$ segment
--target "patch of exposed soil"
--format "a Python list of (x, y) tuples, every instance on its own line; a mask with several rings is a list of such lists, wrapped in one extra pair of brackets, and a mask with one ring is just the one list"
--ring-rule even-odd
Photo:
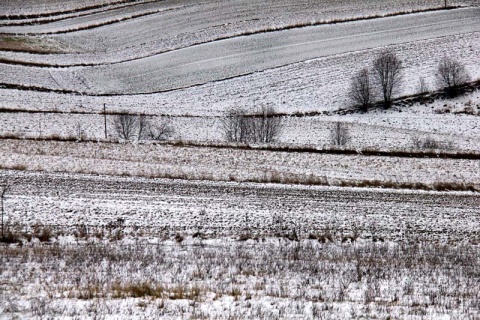
[(24, 36), (20, 37), (4, 36), (0, 35), (0, 50), (7, 51), (25, 52), (32, 53), (42, 54), (51, 53), (60, 53), (65, 51), (61, 50), (57, 44), (51, 41), (45, 40), (35, 37), (28, 37)]

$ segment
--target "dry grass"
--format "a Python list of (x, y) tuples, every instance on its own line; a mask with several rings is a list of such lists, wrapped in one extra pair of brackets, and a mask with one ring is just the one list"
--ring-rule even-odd
[(35, 38), (22, 36), (23, 37), (15, 37), (0, 35), (0, 50), (7, 51), (16, 51), (41, 54), (58, 53), (62, 52), (57, 49), (46, 43), (41, 42), (40, 40)]
[(154, 284), (147, 282), (143, 282), (139, 283), (126, 283), (128, 284), (114, 283), (111, 289), (113, 291), (112, 298), (124, 298), (128, 297), (141, 298), (145, 297), (158, 298), (165, 298), (165, 290), (163, 286)]
[[(480, 252), (476, 246), (454, 246), (431, 244), (394, 245), (390, 244), (319, 244), (316, 238), (308, 241), (273, 241), (250, 243), (228, 241), (214, 245), (194, 246), (162, 243), (157, 245), (137, 244), (125, 246), (114, 244), (94, 244), (86, 246), (46, 246), (0, 247), (2, 263), (5, 267), (0, 277), (0, 281), (13, 299), (4, 299), (3, 312), (7, 316), (14, 311), (26, 316), (50, 317), (75, 316), (80, 317), (118, 315), (130, 310), (130, 316), (140, 314), (156, 317), (171, 317), (220, 319), (225, 317), (224, 306), (229, 306), (233, 298), (236, 306), (231, 316), (235, 318), (273, 318), (280, 313), (287, 319), (295, 315), (307, 318), (319, 314), (349, 318), (398, 317), (429, 312), (432, 317), (452, 316), (464, 318), (479, 317), (480, 298), (478, 294)], [(61, 308), (66, 301), (71, 306), (67, 309)], [(21, 290), (22, 286), (29, 286), (30, 292)], [(75, 299), (84, 300), (81, 307)], [(15, 274), (15, 285), (10, 279)]]

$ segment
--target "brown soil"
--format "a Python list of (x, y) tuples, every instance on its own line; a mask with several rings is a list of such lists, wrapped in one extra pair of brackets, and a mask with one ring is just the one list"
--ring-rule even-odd
[(41, 40), (37, 38), (31, 37), (18, 37), (4, 36), (0, 35), (0, 50), (7, 51), (29, 52), (32, 53), (57, 53), (61, 51), (48, 43), (46, 43)]

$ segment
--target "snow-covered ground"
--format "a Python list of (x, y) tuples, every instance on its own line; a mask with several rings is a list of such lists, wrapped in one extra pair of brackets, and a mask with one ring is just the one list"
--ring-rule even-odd
[[(478, 160), (323, 154), (143, 143), (66, 142), (1, 138), (0, 143), (0, 191), (6, 178), (11, 186), (4, 199), (6, 233), (18, 242), (0, 246), (0, 319), (75, 318), (136, 319), (151, 318), (256, 319), (329, 318), (472, 319), (479, 318), (480, 164)], [(34, 138), (80, 138), (104, 141), (103, 104), (109, 112), (147, 113), (153, 118), (168, 117), (176, 132), (171, 139), (214, 144), (224, 140), (218, 124), (228, 108), (270, 106), (283, 114), (284, 128), (276, 146), (331, 148), (329, 136), (334, 122), (346, 123), (352, 137), (346, 148), (362, 151), (371, 148), (390, 151), (412, 151), (414, 138), (430, 138), (450, 148), (449, 152), (480, 151), (480, 94), (478, 90), (453, 99), (440, 99), (422, 104), (404, 100), (389, 110), (375, 109), (366, 114), (343, 112), (352, 105), (346, 96), (352, 74), (371, 63), (384, 46), (300, 61), (239, 77), (163, 93), (113, 96), (94, 96), (0, 88), (0, 137)], [(51, 54), (1, 51), (0, 76), (0, 82), (36, 88), (91, 90), (97, 75), (84, 76), (89, 64), (105, 64), (140, 58), (247, 33), (336, 20), (352, 19), (442, 7), (443, 1), (418, 0), (222, 1), (208, 0), (122, 1), (6, 0), (0, 6), (0, 32), (16, 32), (18, 37), (0, 37), (0, 43), (31, 50), (43, 48)], [(430, 91), (439, 89), (434, 75), (439, 62), (446, 54), (464, 63), (473, 80), (480, 79), (480, 31), (388, 45), (403, 61), (403, 84), (396, 96), (409, 96), (418, 92), (420, 76), (425, 79)], [(107, 115), (108, 139), (115, 140), (112, 114)], [(448, 1), (452, 5), (480, 5), (478, 1)], [(44, 63), (46, 67), (24, 67), (17, 63)], [(48, 64), (76, 65), (65, 70)]]
[(288, 152), (264, 150), (245, 150), (237, 148), (227, 148), (179, 146), (144, 144), (140, 145), (101, 143), (49, 142), (25, 140), (0, 140), (0, 162), (4, 168), (19, 168), (38, 171), (84, 173), (172, 178), (220, 181), (245, 181), (332, 185), (353, 185), (376, 181), (385, 186), (399, 187), (403, 184), (411, 185), (422, 184), (429, 189), (435, 189), (436, 184), (455, 184), (470, 185), (479, 189), (480, 179), (480, 164), (478, 160), (443, 159), (435, 158), (399, 158), (395, 157)]
[(437, 243), (474, 244), (480, 240), (479, 196), (471, 192), (443, 192), (285, 185), (275, 184), (179, 180), (58, 173), (1, 171), (1, 177), (9, 179), (11, 187), (5, 199), (5, 222), (14, 229), (17, 224), (29, 231), (38, 223), (50, 227), (55, 234), (76, 235), (81, 228), (88, 228), (87, 233), (94, 234), (98, 231), (120, 231), (125, 235), (139, 240), (173, 235), (178, 232), (188, 236), (200, 231), (212, 237), (238, 236), (247, 232), (257, 236), (270, 236), (294, 233), (303, 239), (311, 234), (330, 234), (338, 241), (351, 235), (370, 242), (374, 238), (402, 243), (423, 242)]
[(113, 5), (143, 2), (142, 0), (80, 0), (76, 1), (66, 0), (24, 0), (20, 1), (14, 0), (4, 0), (2, 3), (2, 7), (0, 13), (1, 17), (8, 20), (9, 16), (13, 16), (22, 17), (43, 15), (41, 16), (57, 15), (61, 13), (67, 13), (73, 11), (88, 11), (89, 8), (99, 6), (104, 6), (103, 11)]
[[(107, 319), (347, 319), (371, 318), (422, 319), (478, 319), (480, 307), (478, 294), (480, 253), (477, 246), (465, 246), (370, 244), (343, 245), (321, 244), (315, 240), (306, 240), (299, 242), (270, 238), (240, 242), (229, 238), (215, 241), (187, 238), (179, 243), (171, 239), (158, 243), (147, 244), (133, 242), (128, 238), (111, 244), (105, 244), (45, 246), (0, 247), (2, 270), (0, 277), (0, 318), (37, 319), (41, 318), (72, 319), (100, 318)], [(60, 243), (68, 243), (69, 237), (59, 237)]]
[[(111, 110), (128, 110), (135, 113), (141, 112), (171, 115), (220, 115), (228, 108), (236, 106), (272, 105), (280, 112), (288, 113), (333, 110), (349, 107), (350, 103), (347, 98), (348, 87), (352, 76), (359, 69), (370, 66), (374, 58), (383, 49), (374, 49), (321, 58), (256, 73), (250, 75), (180, 90), (155, 94), (102, 97), (76, 96), (0, 89), (0, 106), (6, 108), (53, 110), (69, 110), (80, 105), (87, 110), (100, 110), (105, 102)], [(446, 54), (464, 63), (472, 79), (480, 79), (480, 33), (475, 33), (409, 43), (388, 47), (397, 53), (403, 62), (404, 81), (397, 95), (410, 95), (418, 92), (419, 78), (423, 76), (430, 90), (438, 89), (435, 74), (439, 62)], [(17, 66), (3, 65), (5, 72), (0, 77), (2, 82), (61, 89), (66, 85), (69, 89), (85, 87), (84, 83), (71, 77), (61, 78), (66, 75), (59, 70), (44, 68), (28, 68)]]
[[(239, 107), (273, 106), (278, 112), (289, 114), (332, 111), (348, 108), (352, 103), (347, 99), (349, 83), (353, 73), (363, 67), (371, 65), (373, 59), (384, 47), (315, 59), (236, 78), (189, 88), (156, 94), (109, 96), (99, 97), (7, 89), (0, 89), (0, 108), (22, 110), (102, 112), (105, 103), (109, 112), (124, 112), (174, 116), (171, 120), (176, 132), (173, 138), (179, 140), (214, 141), (222, 140), (222, 135), (218, 128), (219, 117), (229, 108)], [(413, 136), (430, 137), (445, 143), (451, 142), (458, 150), (479, 150), (478, 130), (478, 106), (479, 100), (478, 91), (461, 98), (410, 107), (397, 107), (392, 111), (344, 116), (322, 116), (285, 119), (285, 127), (279, 143), (325, 145), (329, 143), (329, 129), (333, 121), (349, 122), (352, 138), (350, 146), (356, 148), (374, 147), (378, 148), (411, 147)], [(480, 32), (471, 33), (406, 43), (387, 47), (399, 55), (403, 62), (403, 84), (396, 96), (418, 93), (420, 76), (424, 78), (430, 90), (438, 89), (435, 74), (438, 63), (446, 54), (464, 63), (472, 79), (480, 79)], [(63, 137), (77, 136), (79, 129), (87, 139), (100, 139), (104, 137), (102, 116), (96, 115), (44, 114), (0, 113), (0, 134), (30, 137), (45, 137), (56, 135)], [(60, 90), (64, 88), (88, 90), (89, 85), (76, 70), (65, 72), (57, 68), (29, 68), (4, 64), (0, 82), (15, 83), (27, 86), (44, 87)], [(474, 111), (469, 115), (437, 114), (437, 110), (450, 109), (460, 112), (468, 107)], [(98, 48), (91, 52), (96, 56), (102, 56), (102, 49)], [(14, 53), (1, 53), (6, 57), (13, 57)], [(109, 123), (109, 136), (113, 136), (112, 127)], [(44, 55), (46, 60), (58, 55)], [(278, 12), (282, 12), (279, 4)]]
[[(391, 51), (405, 52), (404, 62), (406, 78), (416, 80), (425, 73), (429, 79), (434, 75), (432, 71), (444, 55), (461, 60), (475, 79), (479, 78), (478, 51), (478, 37), (480, 21), (480, 8), (469, 8), (459, 10), (396, 17), (339, 24), (281, 31), (270, 34), (261, 34), (218, 41), (130, 61), (93, 67), (46, 68), (1, 64), (4, 74), (0, 79), (2, 83), (97, 94), (102, 93), (128, 94), (158, 92), (208, 83), (215, 85), (218, 80), (232, 78), (233, 83), (249, 79), (237, 76), (254, 73), (249, 77), (255, 79), (253, 85), (258, 85), (263, 79), (263, 88), (270, 86), (279, 79), (290, 79), (297, 74), (302, 81), (308, 81), (313, 77), (331, 84), (321, 92), (327, 96), (349, 81), (353, 72), (369, 59), (365, 55), (379, 53), (369, 48), (390, 46)], [(288, 82), (280, 84), (270, 95), (279, 89), (305, 86), (300, 83), (293, 84)], [(330, 76), (321, 76), (323, 71), (339, 80), (332, 83)], [(344, 61), (332, 61), (327, 57), (334, 57)], [(316, 88), (321, 88), (323, 83), (315, 83)], [(354, 52), (349, 55), (339, 55), (346, 52)], [(402, 88), (399, 93), (410, 92)], [(317, 59), (326, 55), (327, 59)], [(220, 86), (231, 84), (222, 82)], [(324, 62), (329, 61), (326, 69)], [(265, 75), (256, 75), (265, 71)], [(431, 38), (437, 41), (424, 40)], [(405, 28), (405, 23), (411, 27)], [(462, 49), (467, 44), (467, 50)]]
[[(446, 193), (268, 185), (262, 184), (195, 182), (138, 178), (1, 171), (1, 177), (8, 177), (12, 185), (5, 201), (7, 229), (18, 236), (23, 245), (1, 246), (0, 312), (4, 318), (71, 318), (102, 317), (116, 319), (164, 318), (171, 319), (195, 317), (217, 319), (228, 317), (270, 319), (327, 317), (347, 319), (393, 316), (404, 319), (477, 317), (479, 308), (479, 197), (470, 193)], [(40, 241), (50, 240), (49, 245), (42, 245)]]
[[(476, 137), (480, 136), (480, 91), (475, 91), (469, 94), (453, 99), (441, 99), (425, 104), (415, 103), (411, 105), (394, 106), (391, 110), (373, 110), (366, 114), (356, 113), (345, 115), (325, 115), (300, 117), (288, 116), (283, 118), (284, 128), (278, 140), (278, 144), (307, 145), (325, 147), (330, 144), (330, 132), (334, 122), (341, 122), (347, 124), (352, 138), (347, 147), (362, 149), (370, 147), (385, 149), (412, 148), (414, 137), (425, 138), (429, 137), (446, 144), (451, 143), (453, 150), (480, 150), (480, 140)], [(103, 140), (105, 135), (104, 128), (103, 106), (101, 99), (88, 97), (70, 97), (59, 94), (26, 92), (11, 90), (0, 90), (3, 102), (1, 107), (12, 110), (50, 111), (67, 113), (44, 113), (4, 112), (0, 113), (0, 134), (28, 138), (46, 138), (54, 136), (66, 138), (80, 138), (95, 140)], [(107, 103), (107, 112), (125, 112), (167, 115), (175, 132), (171, 138), (175, 140), (210, 142), (216, 142), (225, 140), (220, 125), (220, 117), (224, 114), (220, 109), (208, 111), (202, 116), (200, 110), (190, 116), (180, 110), (173, 109), (171, 105), (158, 106), (158, 110), (139, 101), (130, 108), (125, 104), (116, 105), (108, 104), (116, 100), (108, 98)], [(116, 139), (112, 115), (107, 115), (107, 134), (110, 139)], [(282, 108), (283, 104), (275, 104), (279, 111), (295, 113), (294, 106)], [(152, 116), (152, 120), (156, 121), (161, 118)], [(318, 111), (328, 111), (323, 108)], [(74, 114), (68, 112), (79, 112)]]
[[(62, 43), (61, 47), (77, 54), (42, 56), (9, 52), (9, 56), (21, 61), (30, 61), (59, 63), (112, 62), (141, 57), (196, 44), (256, 31), (281, 28), (289, 26), (384, 15), (395, 13), (442, 7), (443, 3), (427, 0), (399, 0), (386, 2), (382, 0), (376, 0), (366, 3), (360, 0), (350, 1), (333, 1), (329, 0), (315, 1), (304, 0), (300, 1), (277, 0), (260, 2), (249, 0), (221, 2), (217, 1), (156, 1), (151, 9), (160, 8), (161, 12), (155, 14), (87, 30), (60, 35), (54, 35), (41, 38), (56, 39)], [(41, 25), (17, 27), (0, 27), (0, 33), (14, 32), (20, 34), (45, 31), (51, 32), (74, 28), (82, 28), (89, 24), (81, 21), (89, 17), (81, 17)], [(140, 4), (123, 9), (105, 12), (114, 21), (124, 18), (129, 15), (128, 10), (132, 16), (142, 11), (151, 4)], [(452, 1), (451, 5), (477, 5), (479, 0), (473, 1)], [(98, 21), (90, 21), (93, 26), (105, 19), (98, 15)]]

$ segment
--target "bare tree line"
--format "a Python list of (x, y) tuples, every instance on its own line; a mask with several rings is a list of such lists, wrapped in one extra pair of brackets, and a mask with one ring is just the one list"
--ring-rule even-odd
[(272, 107), (264, 107), (266, 106), (250, 111), (245, 108), (238, 108), (228, 110), (226, 115), (220, 120), (220, 127), (226, 141), (238, 143), (271, 143), (276, 141), (279, 137), (283, 128), (283, 122), (281, 117), (277, 115), (275, 109)]
[(167, 139), (174, 134), (174, 129), (169, 119), (161, 117), (155, 121), (145, 115), (139, 114), (140, 115), (122, 114), (114, 117), (113, 121), (115, 132), (119, 139), (127, 141), (138, 140), (136, 141), (149, 140), (153, 140), (162, 141)]
[[(353, 75), (348, 92), (349, 99), (363, 112), (368, 112), (368, 110), (376, 100), (381, 99), (384, 108), (390, 108), (394, 100), (395, 95), (400, 91), (403, 81), (403, 63), (396, 53), (389, 50), (385, 50), (379, 53), (372, 62), (371, 68), (362, 68)], [(264, 106), (251, 109), (243, 107), (229, 109), (220, 121), (220, 130), (225, 140), (229, 142), (249, 144), (254, 143), (267, 144), (277, 142), (284, 128), (284, 121), (274, 108), (270, 106)], [(168, 118), (160, 117), (155, 121), (150, 117), (140, 114), (136, 115), (128, 114), (116, 115), (113, 121), (115, 133), (118, 138), (125, 141), (166, 140), (174, 134), (174, 129)], [(450, 96), (458, 95), (460, 86), (471, 80), (464, 65), (452, 58), (446, 56), (439, 62), (435, 76), (438, 86)], [(342, 146), (347, 144), (352, 140), (346, 123), (336, 122), (330, 129), (330, 141), (332, 145)], [(420, 77), (418, 91), (420, 96), (426, 96), (430, 89), (424, 77)]]
[[(388, 50), (379, 53), (372, 62), (370, 68), (362, 68), (353, 75), (348, 92), (348, 97), (361, 111), (366, 112), (377, 99), (381, 99), (385, 108), (391, 107), (395, 94), (399, 92), (403, 81), (403, 63), (396, 53)], [(229, 142), (249, 144), (254, 143), (267, 144), (277, 142), (280, 137), (285, 126), (282, 116), (278, 114), (274, 107), (267, 106), (252, 109), (241, 107), (229, 109), (221, 119), (219, 128), (225, 140)], [(169, 118), (149, 116), (142, 114), (120, 114), (114, 116), (113, 121), (114, 134), (121, 140), (125, 141), (166, 140), (176, 133)], [(460, 88), (471, 79), (465, 66), (457, 60), (444, 55), (439, 63), (435, 75), (438, 86), (450, 96), (454, 96), (461, 92)], [(339, 122), (334, 124), (330, 131), (330, 143), (341, 147), (351, 141), (348, 125)], [(426, 96), (430, 90), (424, 77), (420, 77), (418, 91), (420, 96)], [(76, 130), (77, 139), (82, 140), (85, 134), (80, 123), (77, 123)], [(105, 115), (105, 136), (107, 140), (106, 119)], [(104, 114), (106, 114), (104, 105)]]
[[(348, 94), (351, 101), (355, 103), (361, 111), (366, 112), (376, 99), (381, 98), (383, 105), (387, 109), (391, 107), (395, 96), (400, 90), (403, 83), (403, 63), (396, 53), (389, 50), (385, 50), (379, 53), (373, 61), (371, 69), (364, 68), (356, 72), (352, 78)], [(284, 127), (284, 123), (273, 107), (262, 107), (251, 111), (246, 108), (236, 108), (228, 110), (226, 114), (221, 120), (220, 128), (226, 141), (240, 143), (271, 143), (277, 141)], [(439, 88), (443, 89), (448, 96), (455, 96), (460, 92), (459, 88), (471, 79), (462, 63), (445, 55), (438, 65), (435, 75)], [(330, 129), (330, 144), (343, 147), (351, 141), (351, 135), (347, 124), (340, 122), (335, 122)], [(424, 77), (419, 77), (419, 95), (424, 96), (428, 94), (429, 88)]]
[(335, 122), (331, 128), (330, 131), (330, 142), (332, 145), (339, 146), (344, 146), (350, 142), (351, 138), (350, 132), (346, 124), (341, 122)]
[[(403, 82), (403, 62), (394, 52), (387, 50), (379, 53), (372, 63), (371, 69), (365, 68), (358, 71), (353, 75), (348, 92), (348, 96), (351, 102), (358, 106), (359, 110), (366, 112), (376, 99), (381, 98), (383, 105), (386, 109), (390, 108), (393, 102), (395, 94), (399, 92)], [(437, 66), (435, 77), (439, 88), (445, 91), (448, 96), (453, 97), (460, 93), (460, 87), (469, 81), (470, 77), (463, 64), (457, 60), (447, 56), (444, 56)], [(420, 77), (419, 82), (419, 95), (424, 96), (430, 91), (424, 77)]]

